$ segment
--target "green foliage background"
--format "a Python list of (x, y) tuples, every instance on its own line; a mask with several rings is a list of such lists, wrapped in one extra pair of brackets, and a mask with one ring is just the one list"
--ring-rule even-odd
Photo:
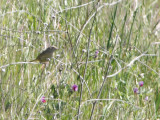
[[(84, 0), (21, 0), (23, 1), (16, 0), (0, 0), (0, 90), (0, 115), (1, 119), (45, 119), (49, 120), (54, 119), (68, 120), (73, 119), (78, 119), (85, 120), (90, 118), (94, 100), (98, 99), (91, 119), (100, 120), (104, 119), (108, 120), (121, 119), (125, 120), (134, 119), (156, 119), (160, 118), (159, 114), (160, 98), (159, 90), (160, 86), (159, 67), (159, 44), (160, 34), (158, 25), (160, 25), (160, 2), (157, 0), (121, 0), (119, 1), (107, 0), (94, 1)], [(48, 65), (43, 69), (41, 64), (26, 63), (33, 59), (49, 45), (57, 46), (59, 50), (55, 52), (53, 58)], [(111, 77), (105, 78), (105, 74), (109, 68), (109, 75), (112, 75), (121, 69), (119, 73)], [(105, 81), (100, 97), (96, 99), (104, 79)], [(131, 66), (126, 66), (135, 58), (144, 54), (145, 55), (135, 60)], [(76, 93), (71, 89), (74, 84), (78, 85), (78, 90)], [(134, 94), (133, 90), (135, 87), (139, 88), (139, 94)], [(138, 81), (144, 81), (143, 87), (139, 87)], [(108, 69), (108, 66), (111, 54), (113, 54), (113, 58)], [(46, 99), (46, 104), (40, 101), (44, 95)], [(100, 51), (96, 58), (95, 51)], [(83, 96), (80, 102), (80, 95)], [(144, 99), (148, 96), (148, 100)], [(80, 111), (78, 114), (78, 108)]]

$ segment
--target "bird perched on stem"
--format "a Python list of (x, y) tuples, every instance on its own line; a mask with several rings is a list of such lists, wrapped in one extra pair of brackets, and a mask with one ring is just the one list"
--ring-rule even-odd
[(46, 63), (50, 61), (50, 58), (52, 58), (53, 52), (57, 50), (58, 48), (54, 46), (50, 46), (52, 47), (49, 47), (41, 53), (39, 54), (35, 60), (30, 61), (30, 62), (34, 62), (39, 61), (41, 63)]

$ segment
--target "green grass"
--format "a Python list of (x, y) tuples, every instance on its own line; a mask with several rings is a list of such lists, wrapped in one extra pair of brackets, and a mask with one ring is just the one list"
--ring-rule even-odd
[[(122, 0), (118, 2), (112, 0), (108, 1), (106, 0), (96, 1), (82, 0), (69, 1), (58, 0), (52, 1), (48, 0), (32, 1), (11, 1), (1, 0), (0, 13), (0, 96), (0, 119), (20, 119), (47, 119), (70, 120), (74, 119), (85, 120), (91, 119), (96, 120), (138, 120), (147, 119), (152, 120), (160, 119), (160, 97), (159, 60), (159, 44), (154, 42), (159, 42), (160, 37), (157, 25), (160, 18), (160, 7), (159, 9), (160, 2), (157, 0), (136, 0)], [(46, 47), (52, 45), (56, 46), (60, 49), (54, 53), (49, 65), (42, 69), (42, 64), (27, 63), (29, 61), (36, 58), (39, 53), (43, 51)], [(72, 91), (72, 85), (78, 85), (78, 91)], [(136, 86), (139, 90), (139, 94), (134, 94), (133, 90)], [(143, 87), (139, 87), (139, 81), (144, 81)], [(45, 96), (46, 103), (41, 102), (42, 96)], [(95, 52), (100, 51), (95, 59)], [(148, 100), (144, 99), (148, 96)]]

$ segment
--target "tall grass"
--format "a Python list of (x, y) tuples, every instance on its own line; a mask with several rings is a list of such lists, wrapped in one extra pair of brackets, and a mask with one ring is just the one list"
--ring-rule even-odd
[[(159, 119), (159, 109), (160, 103), (159, 84), (159, 30), (158, 26), (160, 17), (159, 1), (155, 0), (140, 1), (136, 0), (124, 0), (114, 1), (96, 0), (92, 1), (86, 0), (81, 1), (77, 0), (73, 1), (69, 1), (58, 0), (52, 1), (48, 0), (30, 1), (11, 1), (1, 0), (0, 13), (0, 93), (1, 97), (0, 110), (0, 115), (1, 119), (48, 119), (46, 120), (57, 119), (67, 120), (74, 119), (81, 120), (92, 119), (96, 120), (135, 119)], [(56, 46), (60, 49), (53, 54), (53, 58), (45, 67), (39, 63), (30, 63), (29, 61), (33, 59), (46, 48), (52, 45)], [(74, 91), (72, 87), (74, 84), (78, 86), (78, 91)], [(140, 81), (145, 82), (142, 87), (138, 86)], [(138, 88), (138, 92), (134, 93), (133, 88)], [(41, 101), (44, 96), (45, 102)]]

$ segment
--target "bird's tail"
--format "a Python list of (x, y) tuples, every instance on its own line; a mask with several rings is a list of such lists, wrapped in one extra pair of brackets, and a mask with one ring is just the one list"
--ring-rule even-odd
[(28, 62), (37, 62), (39, 60), (35, 59), (30, 61)]

